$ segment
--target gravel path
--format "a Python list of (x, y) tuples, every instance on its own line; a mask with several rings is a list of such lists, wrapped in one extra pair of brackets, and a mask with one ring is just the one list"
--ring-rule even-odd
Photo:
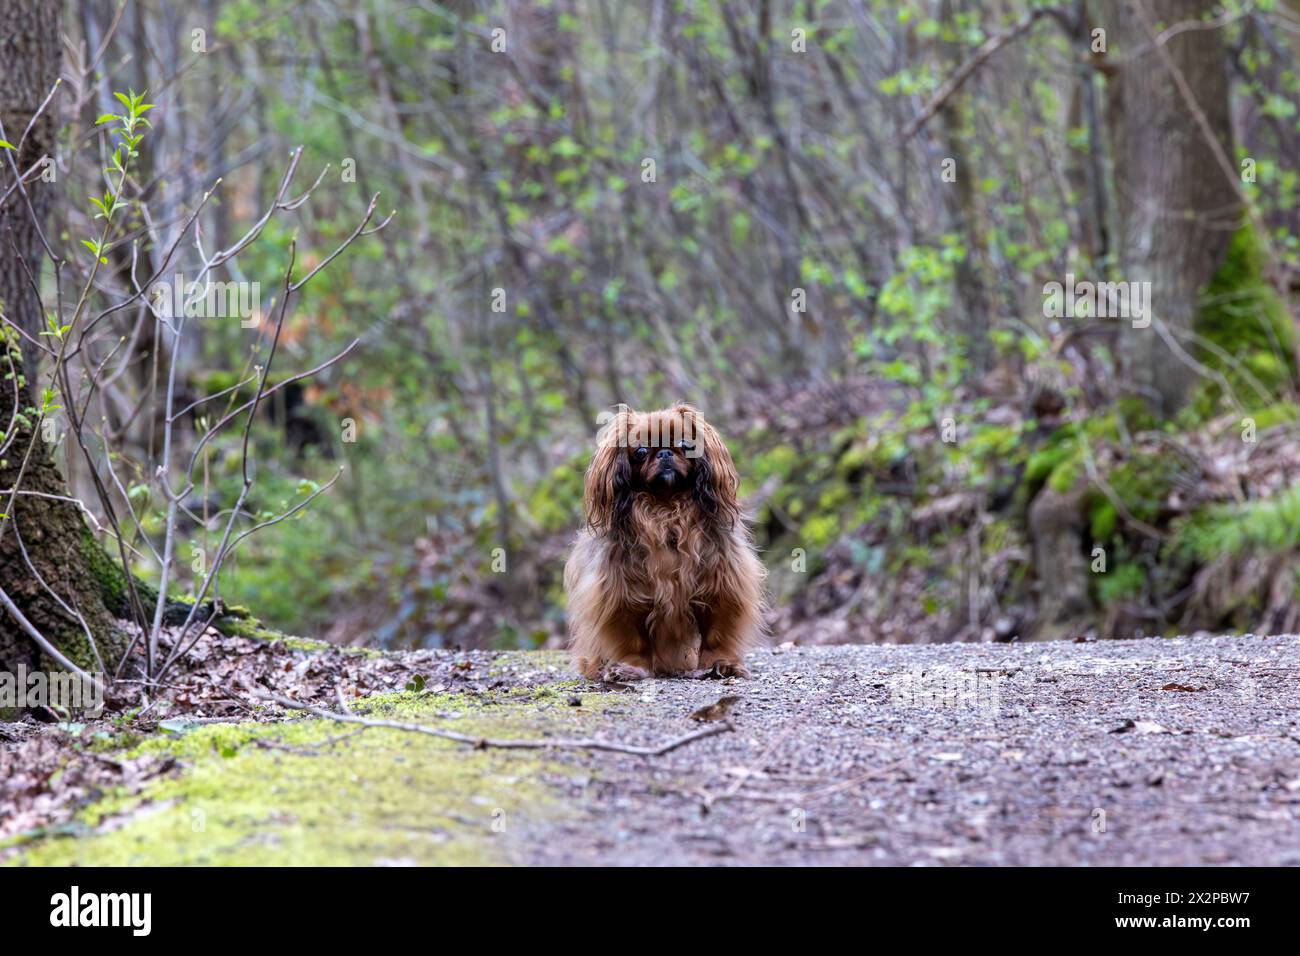
[(702, 739), (661, 757), (563, 753), (572, 775), (552, 775), (575, 816), (513, 834), (514, 856), (521, 863), (582, 864), (1192, 865), (1207, 864), (1300, 865), (1300, 636), (1242, 636), (1072, 644), (860, 646), (774, 649), (752, 655), (752, 680), (714, 681), (655, 680), (629, 686), (601, 716), (600, 736), (631, 743), (660, 743), (702, 727), (687, 715), (729, 694), (739, 697), (730, 714), (736, 731)]

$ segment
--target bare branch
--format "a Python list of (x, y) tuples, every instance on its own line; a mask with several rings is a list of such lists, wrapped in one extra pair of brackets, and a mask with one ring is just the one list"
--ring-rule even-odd
[(701, 729), (655, 746), (648, 747), (594, 739), (573, 739), (557, 738), (533, 740), (488, 738), (465, 734), (426, 725), (368, 718), (357, 715), (333, 712), (277, 694), (249, 688), (255, 698), (276, 703), (289, 709), (303, 711), (317, 717), (366, 727), (391, 729), (422, 734), (472, 745), (476, 749), (578, 750), (612, 752), (649, 757), (662, 756), (696, 741), (735, 730), (730, 721), (712, 723)]
[(1065, 14), (1059, 7), (1035, 8), (1026, 13), (1007, 30), (988, 39), (942, 84), (922, 110), (904, 128), (902, 135), (904, 141), (910, 140), (928, 120), (932, 118), (969, 78), (977, 70), (1003, 47), (1027, 31), (1043, 17), (1064, 18)]

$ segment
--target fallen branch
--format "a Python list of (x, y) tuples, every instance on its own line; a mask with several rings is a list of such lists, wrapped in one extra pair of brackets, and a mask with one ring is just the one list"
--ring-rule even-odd
[(368, 718), (348, 713), (338, 713), (273, 693), (249, 688), (253, 696), (259, 699), (276, 703), (289, 709), (302, 711), (321, 718), (368, 727), (392, 729), (429, 735), (471, 745), (476, 749), (559, 749), (615, 752), (647, 757), (664, 755), (695, 741), (734, 730), (734, 726), (728, 721), (713, 723), (707, 727), (674, 739), (658, 746), (646, 747), (593, 739), (566, 739), (562, 738), (535, 740), (498, 739), (475, 736), (426, 725)]

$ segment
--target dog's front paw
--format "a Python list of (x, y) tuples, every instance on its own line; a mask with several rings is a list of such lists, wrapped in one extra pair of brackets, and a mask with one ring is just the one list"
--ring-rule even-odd
[(645, 679), (650, 676), (648, 671), (640, 667), (623, 662), (610, 662), (603, 667), (600, 673), (600, 679), (607, 683), (619, 683), (636, 681)]
[(690, 675), (702, 679), (748, 678), (752, 675), (742, 663), (719, 659), (715, 661), (706, 669), (695, 671)]

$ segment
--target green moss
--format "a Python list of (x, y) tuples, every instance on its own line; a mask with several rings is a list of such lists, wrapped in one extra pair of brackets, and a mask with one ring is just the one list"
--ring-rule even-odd
[(1093, 576), (1098, 602), (1102, 607), (1136, 597), (1141, 593), (1146, 580), (1146, 573), (1138, 565), (1130, 563), (1121, 563), (1105, 574)]
[[(98, 584), (105, 605), (116, 617), (124, 619), (130, 617), (130, 596), (126, 578), (119, 559), (109, 555), (89, 529), (82, 531), (81, 549), (87, 568)], [(156, 599), (156, 590), (138, 581), (139, 597), (150, 608)]]
[(1115, 533), (1118, 525), (1119, 514), (1113, 503), (1103, 495), (1094, 501), (1089, 511), (1090, 532), (1093, 542), (1102, 542), (1110, 540)]
[(1073, 460), (1079, 451), (1076, 441), (1062, 440), (1051, 440), (1048, 445), (1031, 455), (1028, 460), (1024, 477), (1024, 483), (1036, 490), (1042, 487), (1060, 467)]
[[(347, 725), (311, 718), (279, 723), (208, 725), (179, 736), (154, 737), (124, 754), (130, 758), (148, 754), (175, 758), (183, 770), (152, 782), (136, 795), (115, 790), (81, 812), (65, 833), (81, 834), (76, 840), (43, 835), (14, 848), (7, 862), (22, 865), (365, 865), (388, 860), (432, 864), (475, 864), (508, 862), (509, 832), (523, 820), (560, 816), (566, 811), (541, 780), (543, 773), (566, 773), (566, 766), (538, 751), (480, 750), (417, 733), (371, 727), (353, 735)], [(538, 737), (544, 712), (546, 730), (556, 736), (585, 734), (607, 695), (584, 695), (582, 708), (547, 706), (546, 696), (559, 697), (567, 688), (492, 695), (412, 694), (381, 695), (359, 703), (355, 709), (412, 721), (428, 722), (478, 736)]]
[(1169, 550), (1172, 555), (1189, 555), (1202, 562), (1208, 562), (1225, 555), (1235, 556), (1250, 550), (1272, 555), (1300, 549), (1300, 485), (1293, 485), (1269, 499), (1238, 504), (1213, 505), (1202, 509), (1177, 524)]
[[(1284, 304), (1264, 275), (1264, 253), (1251, 225), (1242, 226), (1233, 236), (1225, 260), (1203, 292), (1194, 330), (1218, 348), (1201, 348), (1199, 360), (1224, 374), (1238, 402), (1248, 407), (1263, 406), (1288, 390), (1294, 375), (1293, 329)], [(1222, 386), (1209, 380), (1200, 387), (1190, 406), (1195, 420), (1206, 420), (1223, 406)]]
[(1089, 448), (1095, 456), (1099, 443), (1119, 441), (1118, 415), (1122, 416), (1130, 430), (1138, 424), (1130, 417), (1135, 413), (1133, 409), (1122, 406), (1117, 412), (1088, 419), (1082, 422), (1068, 422), (1055, 430), (1040, 449), (1028, 457), (1022, 486), (1023, 501), (1027, 502), (1045, 485), (1057, 492), (1064, 494), (1077, 487), (1087, 474), (1085, 457)]
[[(109, 553), (89, 530), (84, 529), (81, 540), (81, 550), (88, 569), (95, 580), (106, 608), (119, 619), (129, 620), (134, 618), (129, 584), (118, 555)], [(288, 638), (279, 632), (268, 629), (245, 607), (230, 605), (224, 608), (224, 613), (213, 621), (213, 626), (224, 634), (264, 640), (282, 640), (290, 646), (300, 646), (303, 650), (322, 649), (331, 645), (297, 638)], [(164, 624), (177, 625), (187, 619), (194, 601), (185, 595), (168, 597), (164, 607)], [(136, 593), (147, 617), (152, 618), (158, 597), (157, 589), (137, 576), (134, 580)], [(206, 602), (200, 612), (204, 619), (211, 613), (212, 605)]]
[(1085, 473), (1084, 454), (1083, 444), (1076, 444), (1068, 455), (1064, 456), (1060, 462), (1053, 468), (1047, 480), (1047, 486), (1053, 491), (1064, 494), (1068, 492), (1078, 484)]
[[(1113, 495), (1134, 519), (1150, 524), (1156, 522), (1180, 471), (1179, 461), (1174, 456), (1155, 454), (1137, 454), (1121, 463), (1107, 474), (1104, 479)], [(1093, 542), (1103, 542), (1115, 536), (1119, 529), (1120, 513), (1111, 497), (1096, 487), (1089, 492), (1088, 511)]]
[[(1146, 411), (1135, 403), (1121, 403), (1115, 412), (1080, 422), (1067, 423), (1055, 431), (1041, 449), (1029, 456), (1019, 494), (1026, 505), (1043, 486), (1063, 495), (1089, 482), (1088, 454), (1096, 461), (1104, 447), (1120, 443), (1120, 419), (1129, 433), (1151, 428), (1155, 424)], [(1137, 454), (1119, 463), (1101, 476), (1114, 496), (1135, 519), (1150, 522), (1157, 517), (1178, 475), (1178, 463), (1171, 455)], [(1107, 541), (1119, 531), (1120, 511), (1098, 485), (1087, 488), (1086, 506), (1094, 542)]]

